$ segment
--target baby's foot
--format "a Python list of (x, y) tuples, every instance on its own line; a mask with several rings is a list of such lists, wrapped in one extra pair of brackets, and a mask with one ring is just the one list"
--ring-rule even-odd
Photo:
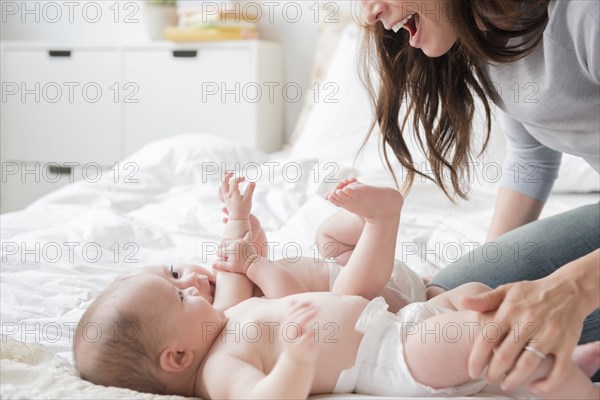
[(577, 346), (572, 354), (572, 359), (575, 365), (577, 365), (588, 377), (592, 377), (600, 368), (600, 341), (597, 341)]
[(366, 185), (359, 182), (355, 178), (342, 181), (336, 187), (326, 198), (335, 205), (343, 208), (363, 218), (368, 222), (384, 221), (393, 217), (398, 218), (403, 204), (403, 197), (399, 192), (391, 188), (377, 187)]

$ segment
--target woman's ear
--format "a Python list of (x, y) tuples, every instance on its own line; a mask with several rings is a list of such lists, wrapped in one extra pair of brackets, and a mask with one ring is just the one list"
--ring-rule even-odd
[(160, 355), (160, 359), (159, 361), (161, 369), (166, 372), (179, 372), (183, 371), (192, 363), (193, 359), (193, 353), (188, 350), (178, 350), (170, 346), (164, 349)]

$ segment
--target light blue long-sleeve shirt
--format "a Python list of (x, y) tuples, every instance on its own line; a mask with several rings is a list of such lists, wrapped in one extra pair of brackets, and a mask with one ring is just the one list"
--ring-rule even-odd
[(485, 70), (500, 96), (496, 103), (499, 109), (497, 117), (507, 137), (507, 155), (503, 167), (502, 186), (543, 201), (548, 197), (558, 173), (563, 152), (582, 157), (598, 172), (600, 172), (600, 0), (555, 0), (548, 5), (549, 20), (541, 41), (532, 53), (520, 60), (507, 64), (487, 65)]

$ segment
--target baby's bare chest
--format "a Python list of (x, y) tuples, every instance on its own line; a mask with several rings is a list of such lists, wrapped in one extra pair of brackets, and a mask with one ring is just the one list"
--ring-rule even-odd
[(314, 320), (304, 328), (314, 335), (314, 342), (319, 354), (317, 361), (318, 372), (315, 383), (321, 390), (335, 384), (341, 371), (353, 365), (357, 349), (362, 336), (355, 331), (354, 326), (367, 301), (363, 299), (341, 299), (336, 295), (312, 293), (313, 294), (274, 300), (254, 299), (228, 312), (228, 322), (221, 332), (217, 350), (227, 352), (247, 361), (266, 374), (272, 370), (281, 354), (298, 341), (299, 324), (289, 318), (289, 310), (292, 302), (309, 301), (318, 306), (319, 311)]

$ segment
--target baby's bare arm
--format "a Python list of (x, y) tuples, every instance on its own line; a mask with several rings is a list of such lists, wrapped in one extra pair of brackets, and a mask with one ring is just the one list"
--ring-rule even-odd
[(267, 298), (281, 298), (292, 294), (303, 293), (310, 291), (308, 287), (289, 269), (282, 263), (278, 261), (271, 261), (264, 257), (258, 257), (255, 261), (250, 263), (246, 271), (247, 277), (259, 287)]
[[(229, 217), (224, 229), (223, 240), (237, 239), (243, 237), (250, 229), (249, 215), (251, 207), (252, 198), (255, 185), (251, 183), (243, 195), (239, 192), (239, 182), (242, 180), (232, 179), (234, 174), (226, 174), (219, 190), (219, 197), (225, 204), (230, 212)], [(246, 276), (224, 271), (218, 271), (217, 276), (218, 284), (216, 288), (214, 304), (216, 308), (225, 310), (251, 297), (252, 297), (254, 285)]]
[[(211, 399), (306, 399), (310, 393), (316, 370), (317, 347), (314, 338), (314, 332), (308, 328), (314, 323), (318, 309), (310, 303), (293, 304), (287, 316), (283, 322), (285, 327), (288, 323), (296, 323), (302, 332), (284, 342), (283, 348), (272, 370), (267, 375), (259, 367), (261, 362), (259, 353), (252, 351), (240, 357), (224, 352), (216, 352), (209, 356), (202, 371), (202, 380)], [(202, 394), (205, 390), (197, 390), (197, 394)], [(225, 375), (222, 371), (229, 371)]]
[(247, 361), (229, 354), (218, 354), (210, 355), (202, 372), (202, 377), (209, 399), (306, 399), (309, 395), (316, 367), (309, 364), (301, 364), (284, 352), (279, 358), (274, 368), (269, 374), (265, 374), (254, 365)]

